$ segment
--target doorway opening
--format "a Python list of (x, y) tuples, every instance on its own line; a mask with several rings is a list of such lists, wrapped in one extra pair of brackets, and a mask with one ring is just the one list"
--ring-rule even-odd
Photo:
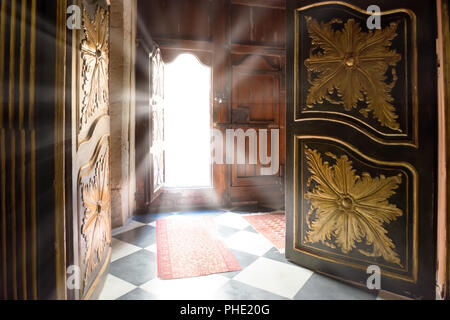
[(202, 188), (211, 187), (212, 183), (211, 148), (210, 144), (211, 138), (211, 68), (202, 64), (195, 55), (183, 53), (172, 62), (166, 64), (164, 76), (165, 98), (165, 117), (164, 121), (165, 135), (165, 148), (166, 188)]

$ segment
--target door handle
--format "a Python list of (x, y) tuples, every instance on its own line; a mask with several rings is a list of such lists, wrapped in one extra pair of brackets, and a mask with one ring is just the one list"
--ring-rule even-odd
[(224, 94), (221, 94), (217, 95), (214, 99), (214, 101), (220, 104), (224, 104), (228, 102), (228, 99), (226, 95)]

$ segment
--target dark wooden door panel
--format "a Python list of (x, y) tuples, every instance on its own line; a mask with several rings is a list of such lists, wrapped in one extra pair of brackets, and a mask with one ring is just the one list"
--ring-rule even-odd
[(366, 9), (372, 2), (362, 1), (340, 2), (288, 1), (287, 96), (287, 239), (286, 253), (288, 258), (305, 267), (365, 286), (368, 278), (367, 267), (375, 265), (381, 268), (381, 289), (417, 298), (434, 298), (435, 253), (436, 147), (436, 93), (435, 8), (433, 2), (378, 1), (377, 5), (381, 8), (381, 29), (369, 30), (367, 26), (368, 15)]
[[(232, 123), (231, 128), (236, 129), (242, 129), (245, 133), (249, 130), (255, 130), (258, 136), (256, 141), (257, 147), (257, 152), (259, 155), (260, 142), (261, 136), (259, 136), (260, 130), (267, 130), (267, 147), (269, 153), (273, 152), (271, 142), (271, 129), (281, 130), (280, 114), (283, 107), (281, 99), (281, 84), (283, 72), (281, 60), (281, 56), (241, 55), (232, 55), (233, 66), (232, 67)], [(248, 159), (245, 160), (247, 164), (236, 164), (231, 166), (231, 187), (256, 187), (280, 185), (282, 182), (280, 178), (280, 171), (277, 171), (275, 175), (267, 176), (263, 175), (261, 169), (266, 166), (262, 165), (258, 156), (258, 164), (250, 164)], [(248, 158), (249, 152), (250, 140), (246, 140), (245, 151)], [(254, 192), (260, 192), (255, 189)]]
[[(254, 1), (254, 3), (262, 6), (254, 5), (256, 6), (248, 5), (232, 4), (231, 9), (231, 22), (232, 26), (239, 26), (239, 28), (235, 27), (231, 29), (231, 36), (233, 43), (248, 45), (259, 45), (284, 48), (285, 28), (285, 18), (284, 1)], [(262, 2), (270, 2), (269, 6)]]
[(254, 55), (240, 56), (234, 56), (235, 61), (232, 70), (232, 124), (261, 124), (279, 126), (280, 100), (280, 87), (281, 69), (279, 59)]

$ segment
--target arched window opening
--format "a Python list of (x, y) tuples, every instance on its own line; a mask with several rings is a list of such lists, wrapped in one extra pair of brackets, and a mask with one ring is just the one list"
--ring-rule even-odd
[(165, 117), (164, 121), (165, 131), (165, 160), (166, 188), (195, 188), (210, 187), (212, 183), (211, 152), (210, 146), (211, 124), (210, 110), (211, 106), (211, 67), (203, 65), (193, 54), (180, 54), (173, 62), (166, 64), (164, 84), (165, 90)]

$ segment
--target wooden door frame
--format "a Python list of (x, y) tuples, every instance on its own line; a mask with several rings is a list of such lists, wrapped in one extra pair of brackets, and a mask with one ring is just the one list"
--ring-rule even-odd
[[(211, 186), (202, 188), (163, 188), (160, 197), (153, 202), (151, 201), (139, 202), (138, 213), (156, 212), (162, 210), (180, 209), (178, 208), (171, 208), (175, 202), (181, 198), (198, 199), (196, 203), (188, 203), (191, 201), (185, 201), (181, 200), (180, 206), (189, 209), (206, 208), (219, 207), (224, 204), (220, 196), (218, 202), (213, 200), (218, 187), (220, 189), (220, 183), (217, 182), (221, 180), (223, 174), (215, 164), (211, 164), (212, 176)], [(190, 53), (197, 57), (202, 64), (210, 65), (211, 69), (211, 102), (210, 107), (211, 129), (213, 126), (213, 116), (214, 112), (213, 103), (214, 84), (213, 51), (213, 43), (208, 41), (188, 40), (175, 40), (155, 38), (154, 41), (161, 50), (161, 54), (165, 63), (169, 63), (173, 61), (171, 53), (174, 52), (176, 56), (183, 53)], [(142, 153), (148, 152), (148, 145), (146, 144), (143, 149), (138, 151), (137, 161), (144, 159)], [(141, 39), (138, 39), (140, 50), (149, 51)], [(139, 194), (139, 198), (146, 198), (146, 195)], [(143, 166), (148, 168), (143, 170), (149, 172), (150, 168), (146, 165)], [(166, 58), (170, 52), (170, 60)], [(139, 142), (143, 138), (136, 137)]]
[(450, 299), (450, 114), (449, 110), (450, 106), (450, 13), (450, 0), (436, 0), (437, 5), (438, 27), (438, 42), (439, 78), (438, 77), (439, 107), (439, 165), (438, 169), (439, 173), (438, 204), (437, 259), (437, 298), (442, 299)]
[[(218, 106), (214, 99), (218, 92), (227, 92), (228, 81), (219, 76), (221, 68), (226, 68), (229, 62), (227, 58), (223, 62), (223, 56), (216, 57), (214, 53), (218, 52), (222, 53), (224, 48), (229, 47), (226, 45), (228, 36), (227, 29), (229, 26), (229, 21), (227, 17), (230, 0), (218, 0), (212, 2), (212, 12), (218, 13), (211, 30), (211, 38), (199, 40), (173, 39), (156, 37), (152, 39), (160, 48), (164, 59), (164, 51), (173, 50), (185, 52), (194, 54), (205, 65), (205, 55), (210, 64), (212, 73), (211, 102), (211, 128), (217, 127), (214, 125), (216, 117), (223, 119), (224, 113), (230, 108), (223, 108), (223, 106)], [(212, 164), (212, 182), (211, 187), (188, 189), (165, 189), (152, 206), (139, 200), (144, 196), (140, 193), (136, 193), (137, 207), (137, 214), (144, 213), (149, 213), (171, 210), (174, 206), (181, 207), (185, 209), (218, 208), (227, 204), (226, 171), (226, 166), (222, 165)], [(146, 30), (138, 30), (138, 41), (141, 42), (149, 41), (147, 35)], [(136, 159), (136, 167), (138, 167), (139, 156)], [(175, 204), (175, 199), (180, 202)], [(191, 199), (197, 199), (193, 203)]]

